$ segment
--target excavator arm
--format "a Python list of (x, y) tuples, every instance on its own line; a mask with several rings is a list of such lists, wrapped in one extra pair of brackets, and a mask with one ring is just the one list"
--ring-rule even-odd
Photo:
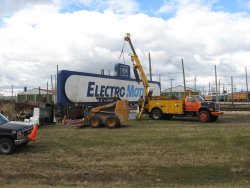
[(96, 113), (111, 107), (115, 107), (117, 103), (117, 101), (114, 102), (100, 106), (92, 108), (90, 111), (92, 113)]

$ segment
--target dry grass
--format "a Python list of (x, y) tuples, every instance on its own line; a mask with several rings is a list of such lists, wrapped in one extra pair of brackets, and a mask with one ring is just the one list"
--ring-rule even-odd
[(0, 107), (0, 112), (4, 112), (4, 115), (8, 117), (8, 118), (12, 120), (16, 118), (15, 106), (14, 103), (6, 103), (2, 104), (1, 102)]
[(214, 123), (203, 124), (193, 119), (189, 120), (178, 119), (167, 121), (154, 121), (150, 120), (136, 121), (129, 122), (126, 126), (116, 129), (108, 129), (104, 128), (96, 129), (89, 128), (79, 129), (63, 125), (47, 126), (39, 129), (39, 134), (38, 141), (17, 149), (15, 153), (9, 156), (1, 156), (0, 181), (1, 185), (7, 187), (91, 187), (248, 187), (250, 180), (250, 119), (249, 115), (226, 115)]

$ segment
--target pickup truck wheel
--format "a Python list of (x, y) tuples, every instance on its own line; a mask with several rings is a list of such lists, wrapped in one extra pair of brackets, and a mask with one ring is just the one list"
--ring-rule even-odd
[(110, 116), (106, 119), (105, 124), (107, 128), (115, 128), (120, 124), (119, 120), (117, 116), (111, 115), (113, 116)]
[(209, 122), (211, 118), (210, 114), (209, 113), (209, 112), (202, 110), (204, 111), (200, 111), (199, 114), (199, 118), (201, 122)]
[(0, 139), (0, 153), (3, 154), (7, 155), (11, 153), (14, 149), (14, 144), (12, 140), (8, 138), (4, 138)]
[(155, 109), (150, 113), (152, 114), (152, 118), (155, 120), (159, 120), (162, 119), (162, 113), (160, 109)]
[(99, 128), (101, 126), (102, 122), (101, 118), (97, 116), (94, 116), (90, 118), (89, 123), (92, 128)]

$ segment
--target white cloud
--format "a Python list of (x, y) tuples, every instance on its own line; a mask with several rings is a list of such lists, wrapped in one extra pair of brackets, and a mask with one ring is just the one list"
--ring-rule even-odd
[[(96, 73), (100, 73), (101, 69), (113, 71), (114, 65), (118, 60), (123, 42), (124, 34), (128, 32), (132, 34), (132, 41), (134, 45), (147, 74), (148, 70), (148, 52), (151, 52), (153, 70), (154, 74), (161, 74), (162, 81), (162, 90), (170, 86), (170, 77), (176, 85), (182, 84), (181, 59), (183, 57), (188, 80), (197, 76), (197, 86), (208, 86), (209, 80), (213, 84), (214, 67), (216, 63), (221, 82), (227, 83), (231, 75), (237, 78), (235, 82), (243, 87), (245, 83), (244, 68), (250, 69), (248, 62), (250, 58), (250, 20), (249, 15), (237, 13), (215, 12), (211, 10), (211, 5), (205, 5), (196, 0), (194, 4), (190, 1), (179, 1), (175, 16), (165, 20), (161, 18), (152, 17), (141, 13), (132, 13), (125, 10), (137, 10), (139, 5), (134, 1), (103, 1), (104, 12), (83, 10), (70, 13), (61, 13), (59, 4), (64, 2), (54, 0), (53, 3), (24, 6), (8, 18), (4, 18), (4, 25), (0, 30), (0, 78), (2, 86), (16, 85), (21, 86), (37, 86), (45, 85), (50, 79), (50, 75), (56, 73), (56, 65), (59, 65), (59, 69), (65, 69)], [(127, 43), (124, 50), (127, 64), (131, 63), (127, 54), (131, 51)], [(86, 1), (80, 1), (86, 5), (92, 3), (101, 3), (101, 1)]]
[(168, 13), (172, 11), (173, 10), (171, 6), (168, 4), (163, 5), (158, 11), (155, 12), (158, 14)]
[(161, 6), (156, 12), (156, 14), (167, 14), (172, 12), (176, 10), (178, 5), (178, 1), (176, 0), (165, 0)]

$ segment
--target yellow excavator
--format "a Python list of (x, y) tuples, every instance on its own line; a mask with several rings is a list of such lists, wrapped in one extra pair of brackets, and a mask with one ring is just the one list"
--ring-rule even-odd
[(97, 128), (104, 124), (107, 128), (115, 128), (120, 125), (121, 125), (125, 122), (128, 121), (129, 116), (128, 101), (129, 100), (121, 100), (119, 99), (115, 101), (110, 103), (95, 107), (91, 108), (86, 114), (85, 118), (84, 119), (85, 125), (88, 125), (94, 128)]
[(89, 126), (93, 128), (98, 128), (102, 125), (104, 125), (108, 128), (115, 128), (125, 123), (129, 118), (129, 113), (128, 100), (122, 100), (119, 98), (101, 98), (103, 99), (98, 99), (99, 101), (99, 106), (93, 107), (94, 106), (85, 107), (84, 114), (84, 118), (82, 119), (77, 119), (71, 120), (66, 118), (66, 114), (63, 119), (63, 124), (78, 126), (79, 128), (83, 128), (84, 127)]

